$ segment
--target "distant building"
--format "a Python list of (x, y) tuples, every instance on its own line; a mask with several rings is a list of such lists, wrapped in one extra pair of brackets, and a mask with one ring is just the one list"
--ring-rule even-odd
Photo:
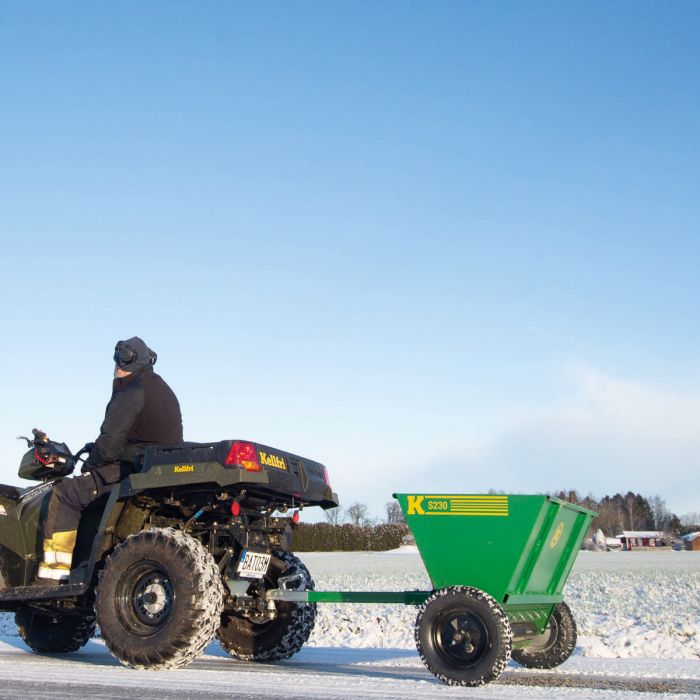
[(623, 550), (628, 551), (640, 548), (654, 548), (666, 546), (662, 533), (657, 531), (624, 531), (617, 537), (620, 541)]
[(688, 533), (682, 537), (686, 550), (693, 551), (700, 551), (700, 532), (695, 532), (693, 533)]
[(605, 543), (608, 550), (618, 550), (622, 548), (622, 543), (618, 537), (605, 537)]

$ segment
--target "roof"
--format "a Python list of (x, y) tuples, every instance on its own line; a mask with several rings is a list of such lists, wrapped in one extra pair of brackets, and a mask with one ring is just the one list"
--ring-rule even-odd
[(662, 533), (658, 531), (623, 531), (622, 535), (618, 535), (618, 537), (633, 538), (657, 538), (659, 539), (663, 537)]
[(687, 534), (682, 536), (682, 539), (688, 541), (692, 541), (697, 538), (700, 538), (700, 532), (695, 532), (691, 533), (687, 533)]

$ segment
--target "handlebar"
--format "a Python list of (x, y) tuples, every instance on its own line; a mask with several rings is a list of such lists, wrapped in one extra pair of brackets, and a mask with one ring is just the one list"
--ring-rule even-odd
[[(51, 441), (44, 431), (34, 428), (32, 431), (33, 438), (19, 435), (17, 439), (26, 441), (28, 447), (46, 447), (51, 444), (60, 445)], [(59, 444), (67, 450), (69, 455), (76, 463), (80, 460), (85, 461), (84, 454), (89, 454), (94, 445), (94, 442), (87, 442), (77, 453), (72, 454), (65, 443)]]
[(38, 446), (43, 443), (49, 442), (49, 439), (45, 432), (35, 428), (32, 431), (33, 438), (29, 438), (25, 436), (18, 436), (17, 439), (26, 441), (28, 447), (34, 447)]
[(78, 460), (86, 461), (81, 455), (88, 454), (88, 456), (90, 452), (94, 446), (94, 442), (89, 442), (84, 445), (78, 452), (73, 455), (73, 457), (77, 464)]

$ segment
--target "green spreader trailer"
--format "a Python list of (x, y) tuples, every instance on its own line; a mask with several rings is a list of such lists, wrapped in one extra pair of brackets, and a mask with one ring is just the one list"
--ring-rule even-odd
[(563, 589), (595, 512), (546, 495), (420, 494), (393, 494), (400, 504), (434, 588), (428, 591), (369, 592), (361, 591), (294, 591), (281, 588), (268, 591), (267, 598), (297, 602), (366, 603), (394, 603), (419, 606), (415, 627), (415, 639), (419, 655), (431, 674), (449, 685), (478, 686), (497, 679), (511, 658), (529, 668), (552, 668), (564, 662), (573, 652), (576, 641), (576, 623), (563, 598)]

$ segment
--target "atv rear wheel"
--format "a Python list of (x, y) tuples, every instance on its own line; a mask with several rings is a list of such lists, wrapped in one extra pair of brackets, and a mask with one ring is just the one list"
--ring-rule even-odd
[(108, 557), (104, 569), (100, 572), (95, 609), (102, 636), (110, 652), (126, 665), (134, 668), (165, 669), (185, 666), (199, 656), (214, 636), (223, 607), (223, 588), (218, 568), (212, 556), (198, 540), (174, 528), (153, 528), (130, 536)]
[[(256, 622), (238, 613), (224, 615), (217, 636), (223, 648), (235, 658), (250, 661), (275, 661), (288, 658), (299, 651), (308, 639), (314, 627), (317, 612), (315, 603), (297, 603), (277, 601), (277, 616), (272, 620)], [(297, 583), (289, 588), (293, 590), (314, 590), (314, 583), (306, 566), (293, 553), (282, 551), (275, 551), (272, 556), (284, 565), (279, 567), (277, 573), (268, 574), (265, 580), (266, 589), (277, 588), (279, 579), (283, 576), (298, 576)]]
[(496, 679), (506, 666), (510, 657), (512, 642), (512, 633), (508, 619), (498, 602), (488, 594), (476, 588), (464, 586), (452, 586), (435, 591), (421, 606), (416, 620), (415, 639), (419, 655), (428, 669), (436, 678), (450, 685), (479, 686)]
[(535, 637), (527, 647), (512, 650), (512, 658), (524, 667), (539, 669), (549, 669), (560, 665), (570, 657), (574, 650), (577, 638), (577, 630), (575, 620), (568, 605), (563, 602), (556, 605), (544, 633)]
[(77, 651), (85, 645), (94, 634), (96, 626), (95, 617), (91, 615), (67, 614), (48, 614), (22, 611), (15, 614), (15, 620), (20, 636), (28, 646), (36, 652), (45, 653), (64, 653)]

